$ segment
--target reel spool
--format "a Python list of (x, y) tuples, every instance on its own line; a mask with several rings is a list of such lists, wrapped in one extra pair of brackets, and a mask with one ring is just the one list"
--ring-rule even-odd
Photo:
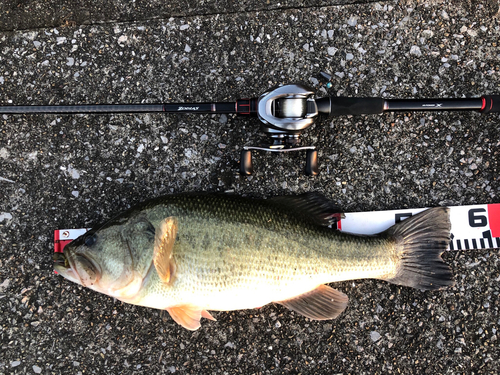
[(275, 152), (285, 152), (306, 150), (306, 162), (305, 173), (308, 175), (318, 175), (317, 152), (314, 146), (297, 147), (300, 135), (303, 131), (313, 124), (318, 114), (318, 109), (314, 97), (314, 91), (306, 86), (301, 84), (292, 84), (279, 87), (263, 94), (258, 100), (257, 105), (257, 114), (259, 119), (262, 123), (261, 128), (262, 132), (266, 133), (273, 141), (271, 145), (259, 147), (249, 146), (245, 146), (240, 157), (240, 174), (249, 175), (253, 173), (252, 156), (252, 150)]

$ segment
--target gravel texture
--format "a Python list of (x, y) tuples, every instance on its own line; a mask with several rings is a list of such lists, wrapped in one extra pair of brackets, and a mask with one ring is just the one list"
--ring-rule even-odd
[[(314, 322), (273, 304), (258, 310), (213, 313), (218, 322), (204, 321), (201, 329), (190, 333), (174, 323), (166, 312), (127, 305), (73, 284), (53, 274), (52, 255), (53, 229), (92, 226), (147, 198), (175, 192), (196, 191), (227, 191), (259, 197), (318, 190), (349, 211), (499, 202), (500, 127), (498, 114), (482, 115), (470, 112), (385, 114), (380, 116), (345, 117), (319, 121), (304, 134), (302, 143), (319, 147), (320, 176), (308, 177), (303, 174), (304, 154), (255, 154), (255, 174), (244, 178), (237, 173), (239, 154), (243, 145), (258, 145), (264, 141), (256, 120), (230, 116), (162, 115), (5, 115), (0, 118), (0, 372), (17, 374), (186, 373), (302, 374), (341, 373), (490, 374), (498, 371), (499, 351), (500, 266), (498, 249), (449, 253), (444, 256), (456, 274), (456, 286), (440, 292), (424, 292), (373, 280), (341, 282), (335, 286), (351, 297), (347, 310), (335, 321)], [(42, 9), (43, 2), (29, 2), (30, 12), (20, 2), (6, 1), (0, 7), (0, 104), (154, 103), (168, 101), (223, 101), (255, 96), (278, 84), (302, 81), (316, 88), (318, 95), (377, 96), (388, 98), (461, 97), (500, 93), (498, 4), (493, 1), (393, 1), (325, 6), (326, 1), (310, 2), (299, 9), (292, 1), (273, 6), (247, 2), (229, 8), (225, 2), (167, 6), (159, 2), (136, 2), (137, 13), (115, 2), (116, 13), (106, 13), (98, 5), (74, 18)], [(318, 72), (331, 72), (333, 88), (328, 91)], [(53, 1), (76, 15), (81, 11)]]
[[(199, 0), (177, 1), (151, 0), (137, 0), (129, 1), (119, 0), (97, 1), (47, 0), (3, 0), (0, 4), (0, 14), (5, 16), (0, 19), (0, 30), (25, 30), (29, 29), (66, 26), (73, 27), (84, 24), (109, 23), (163, 19), (171, 17), (204, 16), (235, 14), (243, 12), (268, 11), (272, 10), (307, 9), (315, 7), (354, 4), (363, 4), (374, 3), (374, 0), (286, 0), (278, 2), (250, 0), (235, 1), (227, 0)], [(486, 8), (490, 16), (498, 12), (498, 0), (482, 0), (481, 5)], [(467, 7), (468, 11), (475, 12), (477, 0), (450, 0), (456, 4)]]

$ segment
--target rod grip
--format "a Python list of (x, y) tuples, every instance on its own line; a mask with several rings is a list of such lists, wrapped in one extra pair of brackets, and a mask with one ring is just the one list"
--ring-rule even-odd
[(484, 113), (485, 114), (493, 112), (500, 112), (500, 95), (486, 95), (481, 97), (482, 101), (482, 107), (480, 111), (480, 113)]
[(384, 112), (384, 108), (385, 100), (381, 98), (367, 97), (361, 98), (339, 97), (331, 97), (329, 98), (322, 98), (316, 100), (319, 112), (327, 114), (332, 117), (334, 116), (351, 115), (376, 114), (380, 114)]

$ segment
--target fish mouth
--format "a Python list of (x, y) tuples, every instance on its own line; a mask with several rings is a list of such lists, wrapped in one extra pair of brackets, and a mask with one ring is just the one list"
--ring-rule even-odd
[(54, 267), (61, 268), (70, 268), (68, 260), (64, 253), (55, 253), (53, 257), (54, 265)]
[(54, 270), (59, 274), (65, 278), (78, 284), (81, 284), (81, 281), (74, 269), (71, 265), (70, 261), (70, 257), (65, 255), (64, 253), (55, 253), (53, 258), (54, 262)]

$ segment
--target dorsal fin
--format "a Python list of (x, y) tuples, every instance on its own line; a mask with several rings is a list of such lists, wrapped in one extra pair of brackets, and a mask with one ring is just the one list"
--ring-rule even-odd
[(162, 221), (156, 231), (153, 262), (157, 272), (162, 282), (168, 284), (173, 282), (175, 274), (175, 262), (172, 256), (173, 247), (176, 239), (178, 227), (177, 219), (174, 217), (168, 217)]
[(341, 209), (323, 195), (315, 192), (303, 193), (305, 194), (286, 196), (282, 196), (271, 198), (268, 201), (278, 206), (282, 209), (296, 215), (298, 215), (318, 225), (327, 226), (335, 224), (341, 217)]

